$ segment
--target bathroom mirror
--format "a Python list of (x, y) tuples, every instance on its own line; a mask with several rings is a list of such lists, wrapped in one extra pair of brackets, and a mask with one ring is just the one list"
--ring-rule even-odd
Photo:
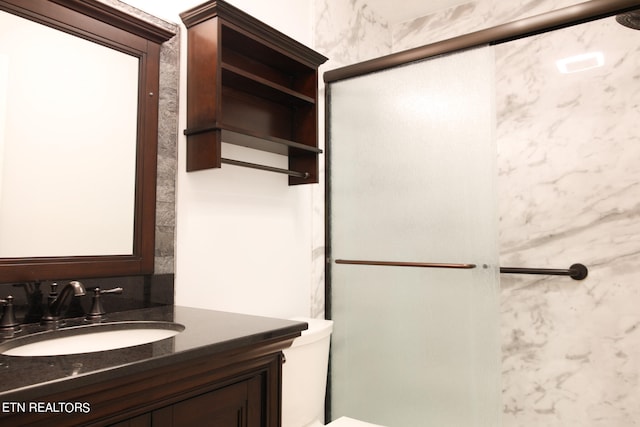
[[(98, 44), (5, 12), (0, 12), (0, 129), (4, 130), (0, 135), (0, 258), (88, 255), (132, 255), (133, 249), (138, 73), (139, 59)], [(47, 70), (47, 78), (41, 78), (42, 70)], [(14, 37), (23, 41), (19, 44), (12, 41)], [(93, 134), (92, 129), (102, 129)]]
[(155, 190), (158, 122), (159, 56), (161, 44), (174, 34), (94, 0), (0, 0), (0, 282), (144, 274), (153, 273), (155, 213)]

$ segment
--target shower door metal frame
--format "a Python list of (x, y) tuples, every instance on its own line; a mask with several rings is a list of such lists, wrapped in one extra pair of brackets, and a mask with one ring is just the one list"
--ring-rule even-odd
[[(542, 14), (444, 40), (328, 71), (323, 74), (323, 80), (326, 84), (325, 93), (325, 172), (325, 246), (326, 250), (325, 277), (325, 314), (327, 319), (332, 319), (331, 294), (331, 270), (333, 261), (331, 242), (331, 165), (329, 160), (331, 153), (330, 128), (331, 83), (408, 64), (441, 55), (448, 54), (484, 45), (495, 45), (608, 17), (640, 8), (640, 0), (592, 0)], [(330, 406), (331, 378), (329, 370), (325, 417), (330, 420), (331, 410)]]
[(592, 0), (542, 14), (485, 29), (430, 44), (331, 70), (324, 72), (323, 77), (325, 83), (330, 83), (379, 71), (440, 55), (452, 53), (463, 50), (484, 45), (494, 45), (527, 37), (607, 17), (640, 8), (640, 0)]

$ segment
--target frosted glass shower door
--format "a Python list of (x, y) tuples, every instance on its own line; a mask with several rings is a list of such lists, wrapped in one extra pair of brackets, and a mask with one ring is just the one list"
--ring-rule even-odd
[[(500, 409), (500, 360), (496, 212), (494, 126), (494, 63), (492, 49), (487, 46), (329, 84), (329, 201), (331, 318), (335, 321), (331, 357), (330, 404), (332, 419), (345, 416), (392, 427), (447, 427), (498, 426)], [(440, 268), (339, 264), (340, 260), (472, 264), (476, 268)]]

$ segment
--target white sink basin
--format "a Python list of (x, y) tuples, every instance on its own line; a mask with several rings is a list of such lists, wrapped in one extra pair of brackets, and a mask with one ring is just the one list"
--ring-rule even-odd
[(133, 321), (93, 324), (59, 329), (51, 331), (41, 332), (10, 340), (0, 345), (0, 354), (11, 356), (52, 356), (96, 352), (129, 347), (154, 342), (175, 336), (185, 329), (183, 325), (171, 322), (147, 321)]

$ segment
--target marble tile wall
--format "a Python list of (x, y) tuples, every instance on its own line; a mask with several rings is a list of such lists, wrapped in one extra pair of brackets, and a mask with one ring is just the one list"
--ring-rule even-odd
[[(640, 416), (640, 293), (636, 285), (640, 278), (640, 191), (638, 103), (638, 44), (640, 33), (621, 27), (610, 19), (496, 47), (497, 75), (499, 202), (501, 265), (564, 268), (577, 261), (589, 266), (590, 276), (582, 282), (563, 277), (501, 275), (503, 369), (503, 426), (558, 426), (636, 426)], [(367, 6), (356, 1), (344, 5), (341, 19), (332, 19), (331, 12), (338, 10), (331, 0), (318, 1), (317, 47), (335, 61), (328, 68), (358, 62), (377, 50), (348, 44), (366, 42), (366, 29), (378, 28), (377, 37), (387, 32), (391, 40), (379, 54), (399, 51), (579, 3), (574, 0), (522, 0), (511, 2), (480, 0), (393, 26), (357, 18)], [(558, 75), (554, 68), (556, 59), (594, 49), (605, 50), (606, 67), (574, 75)], [(335, 23), (359, 25), (346, 30), (329, 31)], [(345, 34), (359, 35), (350, 39)]]
[(328, 57), (329, 61), (322, 66), (324, 70), (331, 69), (385, 55), (391, 52), (391, 36), (390, 29), (383, 17), (378, 14), (367, 4), (366, 0), (316, 0), (315, 5), (315, 11), (314, 48)]
[(507, 2), (498, 0), (476, 0), (409, 21), (395, 25), (390, 28), (392, 48), (394, 52), (400, 51), (488, 28), (502, 24), (552, 11), (564, 7), (582, 2), (578, 0), (516, 0)]
[[(564, 268), (577, 261), (589, 266), (589, 277), (583, 281), (555, 277), (502, 275), (503, 409), (504, 426), (634, 426), (640, 419), (640, 309), (640, 293), (637, 287), (640, 276), (640, 170), (637, 166), (640, 159), (638, 113), (640, 65), (637, 55), (640, 34), (617, 24), (613, 18), (603, 20), (496, 46), (498, 118), (497, 140), (498, 150), (501, 265)], [(576, 74), (559, 74), (554, 60), (577, 54), (598, 51), (604, 53), (605, 66)]]

